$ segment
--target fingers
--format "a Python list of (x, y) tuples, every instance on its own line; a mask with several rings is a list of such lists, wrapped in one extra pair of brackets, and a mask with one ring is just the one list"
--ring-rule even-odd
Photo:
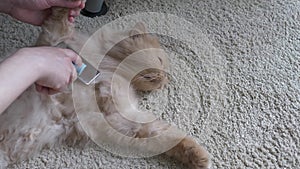
[(81, 57), (77, 55), (78, 57), (73, 61), (72, 62), (77, 65), (80, 66), (82, 65), (82, 61)]
[(62, 49), (66, 55), (67, 56), (70, 58), (73, 63), (79, 66), (81, 66), (82, 62), (82, 60), (79, 55), (74, 52), (73, 50), (67, 49)]
[(20, 9), (13, 11), (12, 16), (13, 17), (17, 19), (26, 23), (27, 23), (38, 26), (42, 25), (43, 21), (51, 14), (51, 10), (50, 9), (42, 10), (31, 10), (23, 9)]
[(80, 9), (75, 9), (77, 10), (70, 10), (68, 20), (70, 21), (68, 22), (74, 23), (75, 21), (75, 17), (76, 17), (80, 15)]
[(55, 89), (39, 85), (40, 84), (35, 84), (36, 90), (38, 92), (42, 94), (49, 95), (53, 95), (61, 92), (65, 92), (70, 90), (69, 87), (70, 85), (67, 86), (60, 89)]
[[(77, 72), (75, 67), (73, 64), (72, 68), (73, 68), (72, 73), (72, 75), (70, 79), (69, 80), (69, 84), (73, 82), (77, 79)], [(72, 61), (73, 63), (74, 64), (80, 66), (82, 65), (82, 61), (80, 57), (77, 55), (78, 57), (74, 60)]]
[[(73, 51), (69, 49), (63, 49), (66, 55), (71, 58), (72, 64), (74, 64), (80, 66), (82, 65), (82, 60), (79, 55), (78, 55)], [(72, 65), (72, 73), (69, 80), (69, 84), (73, 82), (77, 79), (77, 73), (76, 69), (74, 65)]]
[(51, 95), (56, 94), (60, 92), (60, 91), (46, 87), (36, 84), (35, 84), (37, 92), (42, 93), (40, 94)]
[[(80, 66), (82, 65), (82, 61), (80, 57), (72, 50), (52, 47), (38, 47), (40, 48), (36, 48), (36, 50), (40, 49), (52, 51), (53, 52), (48, 52), (49, 55), (51, 53), (51, 55), (45, 57), (49, 58), (49, 63), (52, 63), (53, 65), (57, 65), (57, 68), (53, 69), (53, 66), (49, 68), (47, 72), (47, 76), (44, 77), (36, 81), (36, 90), (41, 93), (49, 95), (67, 91), (68, 87), (71, 83), (77, 79), (77, 73), (74, 64)], [(61, 59), (53, 59), (54, 57), (59, 58)]]
[(78, 9), (74, 9), (70, 10), (69, 15), (70, 16), (71, 16), (75, 17), (80, 15), (80, 10), (82, 9), (76, 8)]
[[(80, 66), (82, 65), (82, 60), (79, 55), (76, 54), (73, 50), (67, 49), (61, 49), (65, 52), (66, 56), (70, 58), (72, 62), (72, 64), (74, 64)], [(73, 82), (77, 79), (77, 73), (76, 69), (74, 65), (72, 65), (72, 72), (69, 79), (69, 83), (68, 84), (72, 83)]]
[(73, 16), (69, 16), (68, 19), (68, 20), (70, 23), (74, 23), (75, 22), (75, 18)]
[(69, 16), (69, 20), (70, 22), (74, 22), (74, 17), (78, 16), (81, 9), (83, 9), (85, 5), (85, 1), (83, 0), (35, 0), (29, 1), (19, 0), (14, 3), (14, 6), (9, 13), (11, 16), (23, 22), (38, 26), (40, 26), (47, 17), (49, 16), (50, 8), (54, 6), (68, 8), (72, 11)]
[(56, 6), (70, 8), (74, 8), (82, 6), (82, 3), (84, 3), (80, 0), (75, 1), (73, 0), (74, 1), (67, 0), (69, 1), (65, 0), (48, 0), (49, 7), (50, 6)]
[(85, 5), (85, 4), (86, 3), (82, 2), (79, 7), (72, 9), (69, 11), (69, 17), (68, 18), (69, 22), (73, 23), (75, 21), (75, 17), (79, 16), (80, 14), (81, 9), (83, 9)]
[(77, 79), (77, 72), (75, 66), (73, 66), (72, 76), (71, 76), (69, 80), (69, 84), (73, 82)]

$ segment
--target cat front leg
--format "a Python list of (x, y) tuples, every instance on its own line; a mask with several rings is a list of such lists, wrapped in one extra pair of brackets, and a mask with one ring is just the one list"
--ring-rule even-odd
[(42, 26), (42, 31), (39, 36), (36, 43), (36, 46), (55, 46), (67, 39), (70, 38), (74, 30), (73, 31), (74, 27), (73, 24), (68, 21), (69, 9), (65, 8), (57, 7), (53, 7), (51, 16), (46, 20)]
[[(39, 36), (36, 43), (36, 46), (56, 46), (60, 43), (65, 41), (66, 40), (71, 38), (73, 34), (74, 30), (74, 24), (70, 22), (69, 21), (68, 19), (70, 10), (69, 8), (57, 7), (52, 7), (52, 12), (48, 19), (44, 21), (43, 25), (42, 26), (42, 31)], [(70, 1), (78, 1), (76, 0), (67, 0)], [(84, 1), (86, 0), (81, 0)]]

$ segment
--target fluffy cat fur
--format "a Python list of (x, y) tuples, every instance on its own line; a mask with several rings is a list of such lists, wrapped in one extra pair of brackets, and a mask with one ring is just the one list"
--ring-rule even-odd
[[(99, 56), (104, 55), (98, 68), (102, 74), (96, 81), (95, 87), (97, 104), (101, 112), (112, 128), (107, 130), (107, 134), (100, 137), (105, 137), (116, 131), (133, 139), (142, 138), (147, 138), (159, 135), (165, 131), (169, 125), (164, 121), (158, 120), (148, 123), (137, 123), (124, 118), (123, 114), (133, 117), (140, 113), (137, 109), (137, 98), (134, 91), (150, 91), (162, 88), (168, 81), (164, 70), (168, 67), (166, 54), (161, 50), (159, 42), (157, 38), (146, 33), (146, 28), (142, 23), (138, 23), (131, 31), (113, 32), (106, 30), (99, 32), (92, 45), (87, 47), (86, 54), (92, 57), (88, 60), (99, 60)], [(72, 93), (62, 93), (51, 96), (43, 95), (35, 91), (35, 87), (31, 86), (0, 116), (0, 168), (7, 166), (9, 164), (28, 159), (44, 148), (67, 143), (73, 145), (79, 142), (87, 142), (89, 139), (79, 123), (73, 104)], [(42, 27), (43, 30), (37, 42), (37, 46), (43, 45), (54, 46), (63, 42), (75, 49), (79, 50), (83, 45), (82, 40), (83, 36), (75, 33), (73, 25), (68, 22), (68, 10), (61, 8), (54, 8), (52, 16), (46, 21)], [(173, 136), (169, 137), (162, 135), (160, 139), (171, 142), (177, 140), (178, 144), (164, 153), (186, 164), (191, 168), (200, 169), (208, 168), (210, 164), (209, 155), (203, 147), (198, 144), (192, 137), (188, 136), (184, 137), (183, 139), (175, 134), (180, 130), (174, 130)], [(143, 52), (139, 59), (128, 59), (123, 66), (118, 67), (128, 56), (142, 50)], [(137, 65), (142, 65), (150, 68), (142, 71), (136, 75), (130, 78), (132, 72)], [(130, 144), (131, 147), (143, 148), (151, 150), (151, 147), (147, 147), (146, 142), (138, 142), (135, 144)], [(88, 86), (81, 85), (82, 89), (76, 97), (84, 96), (89, 88)], [(90, 110), (82, 110), (88, 120)], [(133, 108), (128, 104), (128, 95), (130, 96)], [(116, 144), (124, 144), (121, 139), (116, 141)], [(90, 101), (88, 100), (80, 104), (88, 105)], [(75, 83), (80, 86), (80, 81)], [(113, 94), (117, 96), (113, 100)], [(123, 111), (121, 115), (118, 110)], [(149, 49), (159, 49), (157, 50), (147, 50)], [(125, 84), (130, 84), (129, 88)], [(97, 126), (95, 126), (95, 131), (97, 131)], [(128, 37), (123, 39), (119, 37)], [(111, 83), (115, 80), (114, 84)], [(119, 109), (115, 105), (117, 104)]]

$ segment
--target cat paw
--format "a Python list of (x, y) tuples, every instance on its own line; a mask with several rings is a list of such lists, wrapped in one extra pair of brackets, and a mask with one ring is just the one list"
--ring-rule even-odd
[(189, 164), (188, 164), (191, 168), (196, 169), (206, 169), (210, 168), (210, 161), (209, 156), (205, 149), (203, 147), (199, 146), (194, 148), (193, 148), (189, 150), (188, 154), (189, 158)]
[(168, 155), (172, 157), (174, 157), (178, 160), (189, 166), (189, 168), (194, 169), (208, 169), (210, 166), (210, 160), (209, 153), (201, 146), (195, 142), (192, 138), (188, 137), (186, 137), (177, 145), (166, 153)]

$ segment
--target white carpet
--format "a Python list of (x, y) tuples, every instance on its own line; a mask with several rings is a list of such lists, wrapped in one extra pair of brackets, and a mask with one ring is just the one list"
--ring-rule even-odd
[[(273, 0), (255, 0), (251, 1), (243, 0), (190, 0), (186, 2), (182, 0), (127, 1), (113, 0), (108, 2), (110, 8), (109, 13), (102, 17), (92, 18), (81, 16), (77, 19), (77, 28), (83, 32), (89, 32), (120, 17), (141, 12), (152, 12), (172, 14), (191, 22), (194, 27), (189, 27), (183, 32), (176, 32), (181, 36), (191, 38), (186, 42), (166, 36), (160, 36), (162, 44), (170, 54), (171, 62), (170, 74), (172, 79), (166, 89), (152, 94), (141, 102), (142, 107), (151, 109), (164, 119), (177, 125), (195, 138), (208, 149), (212, 156), (213, 168), (299, 168), (300, 164), (300, 38), (300, 1), (294, 0), (277, 1)], [(137, 159), (121, 157), (111, 154), (92, 143), (83, 149), (76, 147), (63, 147), (52, 150), (44, 150), (39, 156), (22, 163), (10, 166), (11, 169), (16, 168), (102, 168), (106, 169), (121, 168), (186, 168), (179, 163), (162, 155), (154, 157)], [(0, 43), (1, 57), (5, 56), (13, 49), (32, 45), (37, 37), (39, 28), (18, 22), (4, 15), (0, 15)], [(186, 26), (179, 23), (175, 28), (165, 25), (168, 30), (179, 30)], [(154, 22), (148, 27), (155, 27), (158, 22)], [(200, 32), (192, 32), (198, 28)]]

